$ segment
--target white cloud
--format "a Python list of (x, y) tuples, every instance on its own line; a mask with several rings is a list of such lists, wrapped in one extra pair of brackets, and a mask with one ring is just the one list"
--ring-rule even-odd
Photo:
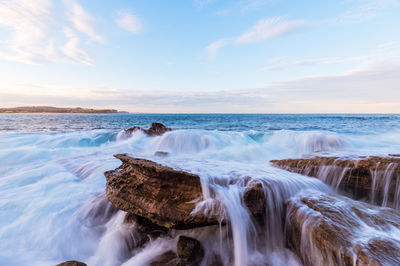
[(98, 41), (102, 41), (103, 39), (102, 35), (97, 34), (94, 28), (93, 24), (94, 20), (92, 16), (87, 12), (75, 1), (71, 1), (65, 0), (64, 2), (69, 11), (68, 17), (73, 24), (76, 29), (81, 32), (87, 35), (92, 39)]
[(121, 10), (117, 12), (118, 17), (116, 20), (117, 25), (122, 28), (132, 33), (137, 33), (141, 31), (143, 27), (141, 20), (136, 16), (131, 13), (126, 11)]
[(39, 0), (35, 1), (31, 0), (22, 0), (20, 1), (14, 0), (0, 2), (0, 26), (6, 28), (10, 34), (4, 44), (8, 47), (7, 51), (0, 51), (0, 58), (27, 63), (35, 63), (43, 54), (43, 46), (50, 44), (46, 37), (46, 33), (50, 15), (50, 11), (52, 4), (50, 0)]
[(354, 57), (331, 57), (311, 59), (307, 59), (291, 60), (287, 58), (276, 58), (271, 60), (271, 64), (265, 67), (261, 68), (262, 71), (270, 71), (283, 70), (291, 68), (309, 66), (327, 65), (334, 64), (346, 63), (355, 62), (362, 62), (373, 57), (369, 56), (356, 56)]
[(304, 59), (296, 59), (294, 60), (286, 57), (282, 57), (272, 58), (267, 66), (265, 66), (259, 70), (266, 71), (270, 71), (285, 70), (291, 68), (310, 66), (316, 66), (337, 64), (354, 63), (359, 63), (363, 65), (372, 65), (381, 62), (396, 60), (400, 60), (400, 45), (394, 42), (388, 42), (380, 45), (369, 53), (364, 55), (355, 56), (331, 57), (320, 58)]
[(306, 25), (306, 22), (302, 20), (288, 20), (281, 17), (273, 17), (275, 18), (263, 19), (258, 21), (252, 28), (245, 32), (235, 37), (229, 38), (222, 38), (215, 41), (206, 47), (207, 52), (211, 58), (215, 56), (219, 49), (225, 46), (232, 44), (244, 44), (260, 42), (280, 36), (302, 26)]
[(94, 62), (90, 57), (87, 52), (83, 50), (79, 47), (80, 41), (80, 40), (74, 32), (70, 29), (71, 28), (65, 27), (64, 32), (65, 35), (68, 39), (67, 43), (62, 47), (62, 51), (67, 57), (69, 59), (72, 61), (88, 65), (92, 65), (95, 63)]
[(223, 38), (218, 40), (217, 40), (210, 44), (206, 49), (208, 53), (210, 58), (214, 58), (216, 55), (218, 51), (218, 50), (227, 45), (231, 43), (232, 42), (231, 39), (227, 38)]
[(370, 20), (382, 15), (383, 11), (393, 8), (398, 8), (400, 5), (400, 0), (346, 0), (341, 4), (348, 4), (353, 5), (344, 12), (337, 17), (324, 22), (335, 24), (342, 23), (346, 24), (351, 23), (358, 23)]
[[(39, 64), (45, 61), (68, 62), (75, 62), (90, 65), (94, 63), (86, 51), (79, 47), (81, 41), (77, 34), (70, 27), (66, 26), (69, 22), (59, 18), (55, 18), (53, 11), (54, 6), (52, 0), (7, 0), (0, 2), (0, 27), (5, 29), (5, 33), (2, 37), (0, 52), (0, 59), (20, 62), (28, 64)], [(65, 2), (69, 18), (76, 29), (84, 33), (94, 40), (100, 40), (103, 38), (95, 32), (91, 24), (92, 20), (91, 16), (85, 11), (75, 2)], [(65, 37), (59, 35), (60, 29), (63, 30)]]
[[(311, 76), (297, 79), (266, 84), (264, 88), (255, 89), (227, 90), (218, 90), (202, 92), (176, 91), (162, 91), (147, 89), (118, 89), (111, 87), (74, 88), (59, 86), (55, 88), (51, 86), (41, 86), (41, 89), (28, 84), (20, 85), (16, 84), (11, 86), (16, 89), (14, 94), (1, 89), (11, 85), (0, 84), (0, 105), (8, 106), (25, 105), (44, 105), (77, 106), (102, 108), (106, 107), (129, 111), (150, 112), (257, 112), (323, 113), (327, 112), (390, 113), (400, 113), (400, 91), (398, 87), (400, 80), (400, 59), (382, 64), (371, 65), (363, 69), (355, 70), (336, 75)], [(56, 89), (61, 92), (55, 94)]]
[(272, 38), (279, 36), (297, 28), (305, 25), (305, 22), (302, 20), (286, 20), (281, 17), (273, 17), (275, 18), (263, 19), (259, 21), (248, 31), (236, 37), (235, 41), (240, 44), (251, 43), (263, 41)]

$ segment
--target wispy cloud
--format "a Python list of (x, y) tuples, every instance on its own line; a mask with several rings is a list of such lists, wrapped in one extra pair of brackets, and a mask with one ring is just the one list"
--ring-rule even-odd
[(4, 59), (17, 61), (27, 63), (35, 63), (43, 54), (46, 49), (43, 50), (43, 47), (49, 48), (50, 42), (46, 37), (47, 26), (50, 19), (50, 16), (52, 4), (50, 0), (36, 0), (38, 1), (26, 0), (21, 1), (13, 0), (0, 2), (0, 26), (7, 28), (10, 34), (4, 43), (8, 48), (8, 50), (0, 52), (0, 57)]
[(67, 27), (64, 28), (64, 33), (65, 35), (68, 39), (67, 43), (62, 47), (62, 50), (67, 57), (69, 59), (76, 62), (88, 65), (92, 65), (95, 63), (94, 62), (90, 57), (87, 52), (81, 49), (79, 45), (80, 44), (80, 40), (73, 30)]
[(127, 11), (122, 10), (118, 10), (117, 13), (116, 24), (120, 27), (132, 33), (136, 33), (140, 32), (143, 28), (142, 22), (141, 21), (138, 17)]
[[(0, 2), (0, 27), (4, 28), (6, 33), (2, 37), (2, 48), (0, 48), (0, 59), (20, 62), (28, 64), (39, 64), (46, 61), (67, 62), (74, 62), (93, 66), (94, 62), (90, 57), (86, 51), (80, 46), (81, 42), (81, 37), (71, 28), (74, 27), (78, 31), (83, 33), (93, 40), (99, 41), (103, 39), (95, 30), (92, 24), (93, 19), (77, 2), (73, 1), (64, 2), (66, 8), (67, 15), (70, 21), (63, 20), (55, 17), (54, 10), (53, 1), (49, 0), (8, 0)], [(64, 36), (59, 36), (59, 31), (64, 32)]]
[(67, 8), (69, 9), (68, 16), (70, 20), (73, 24), (76, 29), (81, 32), (87, 35), (92, 39), (98, 41), (102, 41), (103, 37), (97, 33), (93, 25), (94, 21), (93, 17), (86, 11), (85, 11), (81, 5), (80, 5), (75, 1), (65, 0), (64, 2)]
[(211, 4), (217, 1), (218, 0), (193, 0), (193, 4), (195, 8), (200, 9), (202, 9)]
[(241, 44), (258, 42), (273, 38), (281, 35), (293, 30), (306, 24), (304, 20), (287, 20), (281, 17), (273, 17), (275, 18), (263, 19), (259, 21), (248, 31), (236, 37), (235, 42)]
[(273, 18), (263, 19), (258, 21), (254, 26), (247, 31), (237, 36), (229, 38), (223, 38), (219, 39), (208, 45), (206, 49), (212, 59), (216, 55), (218, 50), (225, 46), (233, 44), (239, 44), (237, 45), (246, 44), (260, 42), (280, 36), (294, 30), (307, 24), (304, 20), (289, 20), (282, 17), (275, 17)]
[(308, 66), (314, 66), (325, 65), (345, 63), (352, 62), (360, 62), (365, 60), (371, 58), (371, 56), (357, 56), (353, 57), (329, 57), (323, 58), (309, 59), (291, 60), (287, 58), (275, 58), (271, 60), (269, 65), (260, 69), (263, 71), (270, 71), (283, 70), (291, 68), (301, 67)]
[(400, 60), (400, 47), (398, 43), (392, 42), (388, 42), (380, 45), (369, 53), (367, 54), (356, 56), (328, 57), (320, 58), (298, 59), (291, 59), (287, 57), (278, 57), (270, 59), (268, 65), (260, 69), (262, 71), (273, 71), (284, 70), (292, 68), (312, 66), (317, 66), (337, 64), (354, 63), (360, 63), (364, 65), (371, 64), (375, 64), (378, 62), (382, 62), (394, 60)]
[(332, 23), (336, 24), (341, 23), (345, 24), (350, 23), (358, 23), (367, 21), (375, 18), (382, 14), (386, 10), (390, 8), (398, 8), (400, 5), (400, 1), (398, 0), (347, 0), (342, 3), (345, 4), (353, 4), (353, 6), (349, 8), (344, 12), (338, 16), (333, 19), (330, 19), (324, 22)]

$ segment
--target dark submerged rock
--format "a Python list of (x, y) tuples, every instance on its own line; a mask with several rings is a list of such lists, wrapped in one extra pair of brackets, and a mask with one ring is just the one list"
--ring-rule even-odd
[(169, 230), (166, 228), (153, 223), (148, 219), (131, 213), (127, 213), (125, 216), (124, 223), (132, 224), (136, 224), (136, 229), (149, 235), (157, 237), (161, 235), (163, 235), (167, 234)]
[(197, 240), (193, 238), (181, 235), (179, 238), (177, 245), (177, 250), (178, 256), (181, 260), (180, 264), (178, 265), (191, 265), (195, 266), (196, 265), (200, 265), (200, 264), (204, 257), (204, 249), (201, 243)]
[(87, 266), (86, 264), (78, 261), (75, 261), (71, 260), (73, 261), (68, 261), (55, 265), (58, 266)]
[(392, 235), (400, 232), (400, 213), (393, 209), (380, 207), (352, 200), (346, 197), (334, 194), (323, 194), (315, 191), (294, 197), (287, 203), (286, 229), (288, 245), (303, 261), (304, 265), (400, 265), (400, 242), (398, 237)]
[(169, 153), (164, 151), (156, 151), (154, 155), (160, 157), (165, 157), (169, 155)]
[(215, 224), (219, 223), (213, 218), (209, 218), (202, 215), (191, 215), (197, 201), (202, 199), (202, 194), (200, 180), (199, 176), (182, 171), (178, 171), (168, 167), (143, 159), (139, 159), (133, 158), (125, 154), (119, 154), (114, 156), (121, 160), (122, 164), (119, 168), (105, 173), (107, 181), (106, 188), (106, 194), (111, 203), (117, 208), (125, 211), (148, 219), (153, 223), (166, 228), (185, 229)]
[(167, 251), (169, 252), (166, 252), (154, 259), (150, 264), (150, 266), (176, 266), (179, 264), (180, 260), (176, 254), (176, 253), (172, 251)]

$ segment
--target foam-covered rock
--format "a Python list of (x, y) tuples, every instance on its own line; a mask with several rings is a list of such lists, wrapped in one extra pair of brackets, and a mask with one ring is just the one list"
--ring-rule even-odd
[(400, 213), (390, 208), (379, 207), (350, 199), (346, 197), (334, 194), (325, 194), (315, 191), (311, 191), (291, 199), (287, 204), (286, 227), (288, 246), (297, 253), (305, 265), (400, 265)]

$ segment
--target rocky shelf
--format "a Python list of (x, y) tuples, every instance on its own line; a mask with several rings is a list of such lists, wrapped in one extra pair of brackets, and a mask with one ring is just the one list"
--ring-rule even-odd
[(356, 159), (344, 159), (333, 157), (313, 157), (315, 158), (297, 159), (273, 160), (270, 162), (275, 166), (293, 172), (312, 177), (318, 178), (334, 188), (339, 189), (347, 193), (356, 199), (365, 199), (378, 205), (389, 206), (396, 208), (400, 208), (400, 158), (390, 157), (367, 157)]

